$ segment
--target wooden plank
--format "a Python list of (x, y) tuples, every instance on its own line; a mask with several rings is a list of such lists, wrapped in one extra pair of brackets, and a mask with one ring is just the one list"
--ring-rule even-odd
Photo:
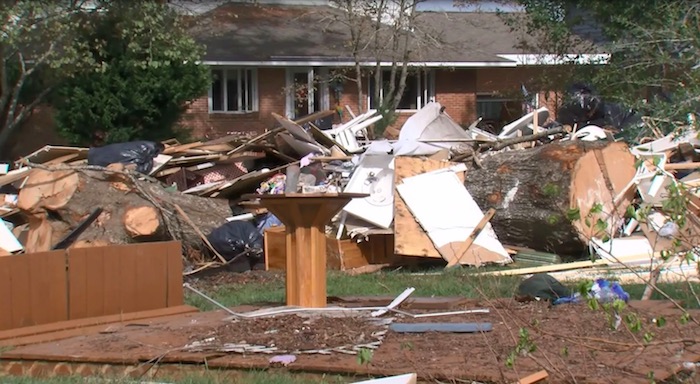
[(138, 266), (137, 259), (138, 255), (127, 245), (118, 246), (120, 263), (118, 276), (120, 276), (119, 296), (121, 303), (121, 313), (136, 312), (140, 306), (138, 302), (140, 299), (140, 294), (136, 288), (136, 270)]
[(83, 249), (85, 252), (85, 267), (86, 271), (85, 280), (86, 292), (85, 290), (86, 302), (86, 317), (105, 316), (105, 303), (113, 299), (105, 294), (105, 276), (113, 273), (104, 269), (104, 247), (89, 247)]
[[(473, 275), (480, 276), (490, 276), (488, 275), (499, 276), (530, 275), (530, 274), (554, 272), (602, 266), (606, 266), (618, 263), (603, 259), (599, 259), (594, 261), (589, 260), (536, 267), (509, 269), (476, 273)], [(618, 258), (619, 263), (624, 263), (646, 259), (650, 259), (650, 255), (631, 255)], [(659, 257), (661, 253), (655, 253), (654, 257)]]
[[(419, 175), (404, 180), (395, 188), (404, 200), (408, 208), (426, 232), (444, 259), (448, 261), (458, 257), (456, 253), (484, 215), (479, 207), (455, 173), (451, 171), (446, 171)], [(510, 257), (497, 238), (491, 226), (487, 226), (477, 238), (469, 250), (469, 259), (462, 259), (462, 263), (477, 266), (490, 263), (503, 264), (511, 262)], [(425, 198), (430, 195), (430, 199)]]
[(11, 266), (13, 262), (12, 258), (22, 256), (12, 256), (0, 258), (0, 297), (2, 298), (0, 301), (0, 330), (10, 329), (14, 327), (12, 319), (13, 315), (12, 287), (11, 280)]
[(133, 272), (136, 276), (136, 291), (139, 297), (137, 309), (135, 310), (141, 311), (166, 307), (167, 301), (167, 246), (163, 243), (157, 242), (134, 245), (134, 252), (137, 256), (137, 267)]
[(10, 299), (13, 305), (12, 312), (12, 327), (18, 327), (34, 325), (31, 320), (32, 314), (30, 297), (31, 293), (31, 286), (29, 270), (29, 258), (20, 256), (6, 258), (10, 263), (10, 281), (11, 285), (10, 292)]
[[(433, 243), (408, 209), (404, 201), (395, 189), (394, 198), (394, 233), (395, 237), (394, 250), (395, 254), (411, 256), (419, 256), (435, 258), (441, 258)], [(424, 173), (450, 167), (453, 163), (417, 157), (397, 156), (395, 160), (394, 181), (394, 185), (399, 185), (403, 179)], [(460, 173), (462, 180), (464, 176)]]
[(184, 304), (183, 282), (182, 246), (180, 241), (172, 241), (167, 243), (166, 242), (167, 256), (167, 269), (166, 273), (167, 279), (166, 306), (169, 307), (179, 306)]
[(120, 323), (138, 320), (178, 315), (188, 313), (195, 313), (200, 311), (198, 309), (190, 306), (183, 305), (174, 307), (147, 311), (119, 314), (97, 317), (64, 321), (41, 325), (0, 331), (0, 347), (33, 344), (58, 340), (84, 334), (83, 331), (95, 326), (100, 327), (92, 331), (96, 332), (103, 329), (106, 324)]
[(120, 275), (120, 247), (108, 246), (106, 247), (101, 247), (103, 253), (102, 257), (103, 263), (103, 294), (105, 298), (103, 308), (103, 315), (117, 314), (122, 312), (122, 304), (120, 292), (120, 287), (122, 283)]
[(42, 253), (27, 254), (18, 257), (26, 258), (29, 266), (30, 284), (30, 302), (32, 313), (32, 325), (36, 325), (68, 320), (68, 295), (67, 286), (66, 255), (65, 251), (55, 251)]
[(519, 380), (517, 384), (532, 384), (537, 383), (548, 378), (548, 374), (546, 370), (542, 370), (527, 376)]
[(286, 270), (286, 240), (285, 229), (284, 225), (279, 227), (273, 227), (269, 228), (264, 231), (264, 246), (265, 268), (267, 270)]
[(87, 288), (87, 275), (88, 271), (87, 262), (87, 248), (73, 248), (68, 250), (68, 319), (78, 319), (87, 317)]
[(469, 236), (461, 247), (456, 255), (456, 257), (449, 261), (446, 267), (447, 268), (451, 267), (462, 262), (467, 254), (467, 252), (481, 232), (484, 228), (489, 222), (494, 215), (496, 211), (494, 208), (490, 208), (484, 216), (479, 222)]

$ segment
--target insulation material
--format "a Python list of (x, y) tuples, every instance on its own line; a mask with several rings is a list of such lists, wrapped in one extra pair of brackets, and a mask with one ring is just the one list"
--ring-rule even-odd
[[(442, 257), (448, 261), (461, 256), (457, 254), (464, 243), (484, 216), (482, 211), (454, 172), (446, 170), (441, 170), (404, 179), (402, 184), (395, 187), (412, 213), (428, 235)], [(461, 260), (463, 264), (473, 265), (477, 266), (490, 263), (503, 264), (513, 262), (503, 245), (499, 241), (491, 225), (487, 224)]]
[(0, 248), (8, 252), (12, 253), (21, 251), (24, 249), (21, 243), (17, 239), (14, 235), (11, 230), (6, 224), (6, 222), (0, 219)]

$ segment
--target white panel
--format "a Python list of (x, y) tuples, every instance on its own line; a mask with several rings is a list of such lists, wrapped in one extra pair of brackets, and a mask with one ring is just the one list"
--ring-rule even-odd
[[(403, 179), (403, 183), (395, 186), (411, 212), (438, 249), (453, 242), (464, 242), (473, 231), (484, 216), (482, 211), (454, 172), (448, 170), (427, 173)], [(488, 223), (473, 243), (503, 257), (503, 262), (511, 262), (510, 257), (498, 239), (490, 223)]]
[(366, 193), (371, 195), (365, 198), (356, 198), (344, 207), (344, 211), (350, 214), (382, 228), (389, 228), (393, 220), (394, 210), (394, 158), (390, 155), (365, 155), (355, 170), (344, 191), (350, 193)]

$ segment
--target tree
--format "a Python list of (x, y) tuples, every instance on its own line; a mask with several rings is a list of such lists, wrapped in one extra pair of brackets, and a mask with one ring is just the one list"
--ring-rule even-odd
[(36, 108), (41, 105), (55, 88), (60, 79), (69, 77), (93, 64), (83, 53), (81, 44), (75, 41), (75, 32), (77, 25), (77, 14), (93, 14), (98, 11), (98, 7), (86, 7), (83, 1), (66, 1), (59, 3), (48, 0), (20, 0), (11, 2), (3, 1), (0, 7), (0, 16), (4, 22), (0, 29), (0, 152), (5, 152), (10, 140)]
[(99, 64), (99, 70), (88, 72), (68, 80), (59, 89), (52, 103), (56, 108), (56, 119), (60, 133), (76, 144), (90, 145), (128, 141), (138, 139), (161, 140), (178, 135), (176, 124), (186, 107), (186, 103), (205, 93), (209, 82), (209, 73), (206, 67), (199, 64), (203, 50), (188, 33), (179, 14), (168, 5), (151, 2), (105, 2), (103, 14), (82, 16), (78, 33), (78, 45), (86, 45), (91, 60)]
[[(509, 17), (508, 22), (512, 28), (523, 31), (534, 37), (526, 47), (533, 53), (548, 53), (563, 57), (567, 54), (578, 54), (604, 51), (610, 54), (607, 64), (591, 66), (570, 65), (570, 72), (563, 72), (562, 78), (573, 82), (577, 78), (586, 80), (594, 86), (603, 99), (620, 102), (641, 111), (647, 118), (647, 125), (629, 133), (632, 140), (648, 135), (652, 128), (668, 133), (681, 125), (687, 125), (688, 117), (697, 115), (700, 90), (700, 53), (697, 49), (700, 45), (700, 4), (695, 0), (683, 0), (671, 2), (656, 0), (641, 2), (614, 2), (602, 0), (520, 0), (526, 11), (524, 17)], [(595, 31), (593, 35), (584, 32)]]
[[(382, 0), (374, 1), (352, 0), (334, 0), (333, 2), (342, 12), (333, 20), (346, 26), (350, 34), (349, 46), (355, 64), (354, 73), (351, 79), (357, 86), (358, 101), (361, 113), (364, 96), (362, 83), (365, 76), (372, 75), (374, 84), (372, 108), (376, 109), (384, 116), (380, 124), (375, 125), (375, 134), (381, 134), (386, 127), (394, 123), (396, 119), (396, 110), (405, 91), (410, 61), (419, 57), (420, 47), (429, 44), (440, 46), (440, 37), (425, 28), (418, 28), (420, 13), (416, 11), (416, 6), (423, 0)], [(365, 62), (375, 62), (374, 67), (371, 71), (362, 67)], [(381, 74), (385, 71), (389, 72), (388, 79)], [(388, 68), (382, 65), (383, 61), (390, 63)]]

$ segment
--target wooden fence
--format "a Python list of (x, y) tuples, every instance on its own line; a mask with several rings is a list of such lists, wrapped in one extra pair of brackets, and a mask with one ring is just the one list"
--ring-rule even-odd
[(0, 257), (0, 330), (10, 329), (75, 319), (149, 310), (183, 305), (181, 244), (177, 241), (73, 249)]

